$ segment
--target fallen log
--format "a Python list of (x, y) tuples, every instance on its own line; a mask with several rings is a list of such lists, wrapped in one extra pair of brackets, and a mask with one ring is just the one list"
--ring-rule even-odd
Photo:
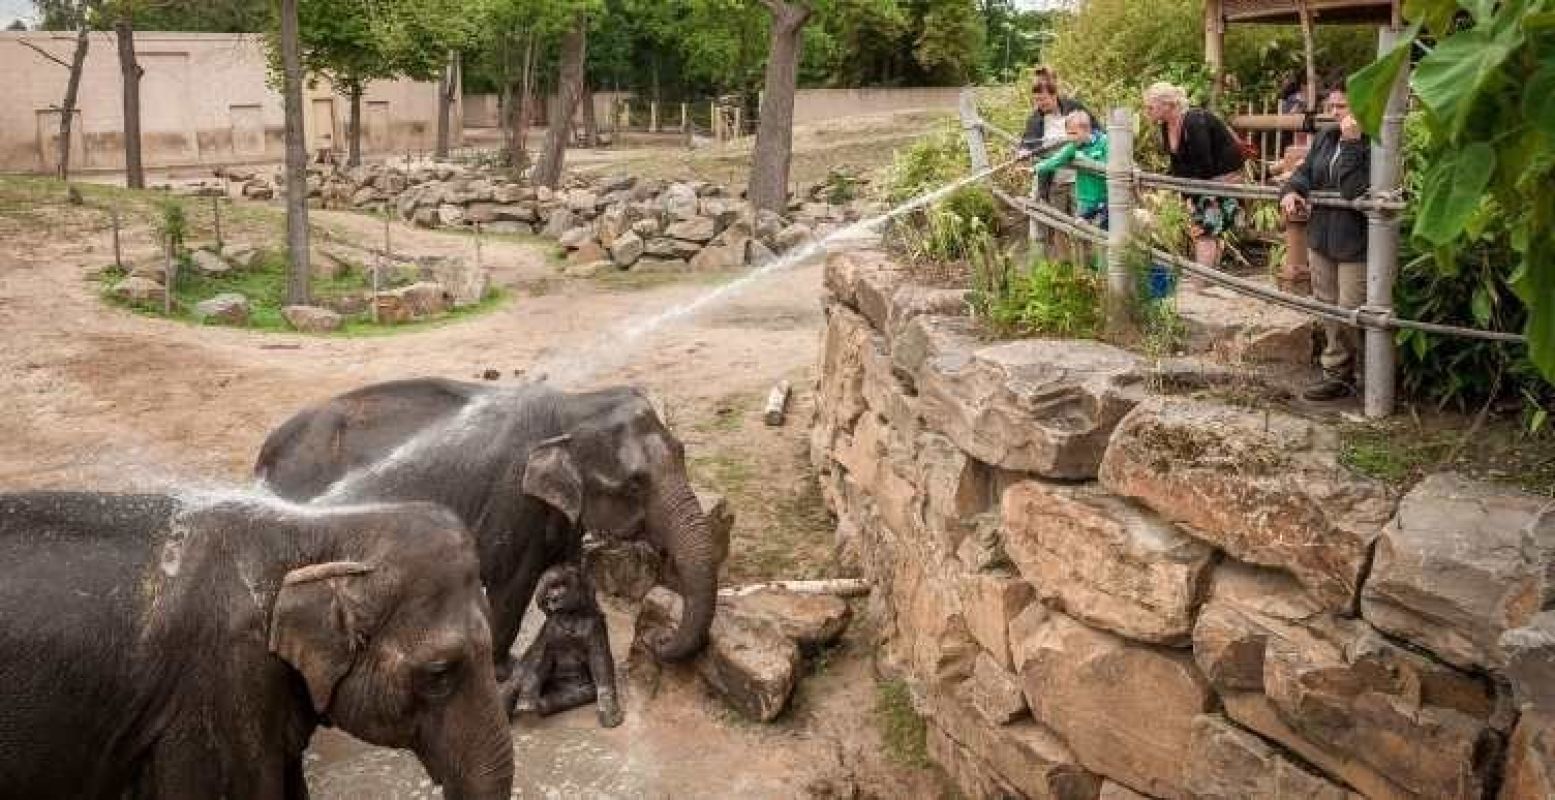
[(765, 424), (774, 427), (780, 426), (785, 422), (786, 408), (791, 391), (791, 384), (785, 380), (779, 382), (772, 390), (767, 400), (764, 413)]
[(838, 578), (814, 580), (779, 580), (719, 589), (719, 597), (741, 597), (767, 590), (779, 590), (802, 594), (826, 594), (841, 597), (855, 597), (868, 595), (872, 588), (866, 580), (857, 578)]

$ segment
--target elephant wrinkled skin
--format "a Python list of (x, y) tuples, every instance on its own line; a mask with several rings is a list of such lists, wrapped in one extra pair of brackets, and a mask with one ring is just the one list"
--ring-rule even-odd
[(714, 610), (718, 566), (728, 544), (716, 541), (687, 479), (684, 450), (639, 391), (623, 388), (572, 394), (540, 384), (497, 387), (421, 378), (370, 386), (327, 400), (292, 417), (267, 438), (256, 465), (256, 475), (275, 493), (292, 500), (317, 504), (422, 500), (446, 505), (462, 518), (476, 536), (483, 580), (491, 598), (493, 639), (502, 677), (511, 665), (511, 649), (541, 573), (550, 566), (580, 559), (582, 532), (590, 531), (614, 538), (644, 538), (664, 553), (687, 603), (680, 626), (656, 645), (661, 659), (685, 660), (703, 647)]
[(471, 535), (450, 512), (427, 503), (307, 510), (256, 495), (214, 498), (69, 493), (0, 494), (0, 795), (31, 800), (119, 798), (305, 800), (302, 754), (315, 727), (329, 723), (373, 744), (411, 749), (450, 798), (493, 800), (509, 797), (513, 775), (512, 744), (491, 664), (490, 636)]

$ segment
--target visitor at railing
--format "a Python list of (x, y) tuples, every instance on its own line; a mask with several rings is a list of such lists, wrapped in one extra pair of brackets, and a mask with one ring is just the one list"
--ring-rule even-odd
[[(1107, 159), (1108, 143), (1106, 133), (1093, 127), (1091, 116), (1082, 109), (1069, 113), (1065, 120), (1065, 129), (1068, 141), (1061, 149), (1038, 164), (1034, 169), (1039, 181), (1071, 165), (1077, 156), (1105, 164)], [(1092, 224), (1105, 229), (1107, 225), (1107, 184), (1104, 174), (1090, 171), (1079, 171), (1075, 186), (1076, 216)]]
[[(1162, 145), (1171, 160), (1169, 174), (1175, 177), (1233, 183), (1242, 182), (1243, 153), (1233, 133), (1225, 123), (1207, 110), (1191, 107), (1186, 91), (1170, 83), (1160, 82), (1152, 85), (1145, 91), (1145, 113), (1148, 118), (1159, 125)], [(1194, 241), (1195, 262), (1212, 268), (1218, 266), (1221, 253), (1220, 235), (1234, 228), (1241, 207), (1235, 198), (1189, 194), (1190, 231)]]
[[(1370, 188), (1370, 146), (1351, 110), (1342, 82), (1327, 94), (1324, 105), (1326, 114), (1338, 119), (1338, 126), (1319, 131), (1303, 163), (1282, 188), (1281, 208), (1290, 218), (1308, 214), (1307, 239), (1313, 294), (1319, 300), (1354, 309), (1366, 300), (1366, 274), (1367, 218), (1354, 209), (1312, 206), (1307, 199), (1312, 191), (1338, 191), (1345, 199), (1357, 199)], [(1355, 328), (1333, 321), (1323, 322), (1325, 342), (1320, 361), (1325, 375), (1322, 380), (1306, 389), (1301, 396), (1312, 401), (1336, 400), (1356, 392), (1359, 334)]]
[[(1085, 114), (1093, 128), (1100, 128), (1093, 114), (1078, 101), (1060, 94), (1057, 74), (1050, 67), (1038, 67), (1033, 81), (1032, 94), (1033, 111), (1029, 118), (1016, 155), (1024, 160), (1040, 152), (1062, 146), (1066, 139), (1065, 121), (1070, 114), (1077, 112)], [(1077, 178), (1075, 170), (1066, 168), (1039, 178), (1035, 188), (1036, 196), (1070, 215), (1074, 215), (1073, 198), (1074, 185)]]

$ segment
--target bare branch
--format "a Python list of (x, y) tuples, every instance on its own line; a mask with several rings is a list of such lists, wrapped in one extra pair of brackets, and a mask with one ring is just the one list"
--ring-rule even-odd
[(72, 68), (70, 63), (44, 50), (31, 42), (21, 39), (17, 39), (18, 43), (34, 51), (46, 59), (67, 69)]

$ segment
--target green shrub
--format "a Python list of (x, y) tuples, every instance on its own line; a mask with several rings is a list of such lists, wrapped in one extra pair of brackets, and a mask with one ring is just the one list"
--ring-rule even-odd
[(943, 129), (923, 137), (907, 148), (896, 153), (887, 177), (887, 197), (893, 203), (899, 203), (941, 187), (970, 173), (970, 156), (958, 123), (948, 123)]
[(1091, 269), (1065, 262), (1036, 260), (1025, 270), (1010, 274), (1001, 289), (997, 280), (992, 280), (975, 295), (974, 302), (994, 332), (1006, 336), (1041, 335), (1076, 338), (1091, 338), (1097, 335), (1103, 323), (1102, 306), (1103, 287), (1101, 277)]

